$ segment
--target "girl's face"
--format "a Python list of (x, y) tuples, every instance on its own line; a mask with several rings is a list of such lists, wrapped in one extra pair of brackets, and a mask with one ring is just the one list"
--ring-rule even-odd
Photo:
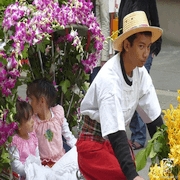
[(32, 106), (34, 114), (39, 114), (40, 111), (41, 113), (41, 109), (40, 109), (42, 105), (41, 106), (41, 101), (36, 98), (35, 96), (30, 96), (32, 97), (28, 97), (29, 101), (29, 104)]
[(29, 133), (33, 131), (34, 120), (33, 119), (31, 115), (31, 118), (29, 120), (25, 121), (26, 120), (22, 121), (21, 125), (21, 129), (25, 132)]

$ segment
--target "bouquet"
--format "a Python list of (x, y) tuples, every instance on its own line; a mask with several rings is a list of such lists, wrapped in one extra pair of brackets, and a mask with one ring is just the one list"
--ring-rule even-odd
[(163, 127), (158, 128), (157, 132), (155, 133), (151, 140), (149, 140), (146, 148), (138, 152), (136, 156), (136, 161), (137, 169), (138, 171), (144, 168), (146, 164), (148, 158), (152, 159), (151, 160), (151, 164), (149, 172), (149, 176), (150, 180), (173, 180), (180, 179), (180, 130), (179, 132), (180, 126), (180, 90), (178, 90), (178, 94), (177, 99), (178, 103), (177, 107), (172, 107), (174, 106), (170, 105), (170, 108), (166, 110), (163, 110), (164, 116), (164, 125), (161, 126)]

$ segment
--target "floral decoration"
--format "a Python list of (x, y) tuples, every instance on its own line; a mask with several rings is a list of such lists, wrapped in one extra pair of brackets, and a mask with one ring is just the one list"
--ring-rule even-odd
[(176, 108), (172, 106), (171, 104), (169, 109), (165, 110), (163, 110), (164, 116), (164, 120), (165, 124), (160, 127), (151, 140), (149, 140), (146, 148), (138, 152), (136, 156), (136, 158), (137, 170), (141, 170), (146, 164), (147, 158), (150, 158), (152, 163), (150, 167), (149, 176), (150, 180), (173, 180), (180, 179), (180, 130), (179, 132), (180, 126), (180, 90), (178, 90), (178, 94), (177, 98), (178, 104)]
[[(2, 20), (3, 37), (0, 32), (1, 41), (0, 48), (0, 127), (5, 126), (9, 128), (10, 132), (0, 145), (0, 163), (3, 155), (7, 154), (7, 146), (11, 141), (11, 137), (14, 131), (17, 127), (14, 123), (15, 106), (16, 100), (18, 97), (17, 90), (20, 85), (28, 83), (34, 79), (38, 78), (45, 77), (52, 81), (58, 92), (57, 103), (61, 104), (64, 108), (66, 117), (71, 128), (77, 124), (79, 117), (79, 105), (88, 87), (88, 83), (89, 75), (96, 63), (100, 55), (105, 40), (100, 28), (92, 11), (93, 6), (90, 0), (33, 0), (7, 0), (0, 8), (3, 9), (3, 22)], [(23, 72), (26, 74), (25, 79), (24, 79), (19, 75)], [(3, 161), (0, 166), (0, 173), (2, 169)], [(5, 111), (7, 117), (3, 119)], [(5, 159), (9, 160), (7, 155)], [(3, 127), (3, 134), (5, 131)], [(25, 64), (21, 62), (26, 62)]]
[(15, 57), (18, 63), (22, 59), (29, 58), (29, 66), (21, 67), (25, 69), (28, 74), (27, 82), (40, 77), (47, 77), (55, 84), (59, 94), (59, 98), (58, 103), (62, 104), (65, 109), (67, 120), (70, 117), (72, 123), (71, 127), (76, 124), (77, 114), (77, 109), (84, 92), (86, 91), (87, 87), (86, 81), (88, 80), (89, 74), (92, 70), (100, 56), (100, 53), (103, 47), (104, 37), (101, 32), (99, 25), (91, 10), (93, 5), (90, 1), (82, 0), (70, 0), (60, 6), (59, 5), (58, 1), (48, 0), (34, 0), (31, 5), (26, 2), (17, 2), (8, 6), (5, 12), (4, 19), (2, 24), (6, 37), (6, 48), (10, 53), (10, 57)]

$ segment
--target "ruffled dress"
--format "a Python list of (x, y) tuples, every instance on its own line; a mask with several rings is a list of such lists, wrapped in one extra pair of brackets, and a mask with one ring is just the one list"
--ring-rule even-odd
[(33, 116), (34, 122), (34, 129), (38, 138), (39, 145), (39, 149), (40, 155), (42, 162), (45, 161), (50, 161), (57, 162), (65, 153), (65, 151), (63, 147), (62, 133), (62, 129), (64, 118), (64, 111), (62, 107), (63, 106), (58, 105), (50, 109), (51, 111), (51, 115), (52, 115), (51, 119), (45, 120), (40, 120), (38, 116), (36, 115)]
[(25, 169), (25, 163), (28, 157), (31, 155), (38, 158), (40, 161), (38, 146), (38, 140), (35, 133), (33, 132), (31, 133), (29, 133), (29, 139), (26, 140), (21, 138), (18, 134), (15, 134), (12, 139), (11, 145), (9, 148), (9, 152), (11, 159), (12, 163), (11, 161), (12, 170), (16, 173), (20, 175), (18, 176), (21, 176), (21, 179), (26, 176)]
[(16, 134), (15, 136), (14, 134), (12, 141), (11, 146), (15, 146), (17, 149), (18, 150), (20, 159), (19, 159), (23, 164), (26, 160), (26, 159), (30, 154), (36, 156), (36, 149), (38, 146), (38, 140), (34, 132), (30, 133), (29, 134), (29, 139), (27, 140), (23, 139)]

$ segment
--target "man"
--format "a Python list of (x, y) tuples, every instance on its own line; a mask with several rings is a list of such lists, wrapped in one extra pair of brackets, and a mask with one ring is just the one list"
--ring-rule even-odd
[[(118, 24), (118, 28), (122, 29), (123, 18), (128, 14), (134, 11), (144, 11), (146, 14), (149, 24), (152, 26), (160, 27), (160, 26), (157, 7), (156, 2), (156, 0), (121, 0), (120, 7), (118, 13), (118, 18), (119, 20)], [(142, 119), (137, 112), (135, 112), (129, 126), (131, 131), (132, 132), (131, 137), (132, 148), (135, 150), (144, 147), (146, 140), (146, 125), (144, 124)], [(160, 37), (159, 39), (154, 42), (151, 46), (149, 55), (144, 66), (148, 72), (149, 74), (151, 68), (154, 56), (158, 55), (161, 49), (162, 38)], [(120, 30), (120, 35), (122, 32), (122, 30)]]
[(87, 180), (91, 180), (96, 179), (100, 180), (104, 179), (121, 180), (143, 180), (136, 171), (133, 155), (133, 153), (128, 142), (126, 131), (126, 126), (130, 121), (137, 107), (147, 116), (147, 125), (151, 138), (156, 131), (157, 126), (161, 126), (163, 123), (161, 116), (161, 110), (154, 86), (153, 86), (151, 78), (144, 66), (144, 64), (149, 54), (151, 45), (155, 41), (162, 35), (162, 29), (155, 27), (149, 26), (146, 15), (143, 11), (136, 11), (126, 16), (123, 20), (123, 32), (114, 42), (114, 49), (120, 52), (110, 59), (101, 69), (95, 78), (82, 101), (80, 109), (83, 116), (82, 125), (77, 143), (78, 161), (81, 172)]

